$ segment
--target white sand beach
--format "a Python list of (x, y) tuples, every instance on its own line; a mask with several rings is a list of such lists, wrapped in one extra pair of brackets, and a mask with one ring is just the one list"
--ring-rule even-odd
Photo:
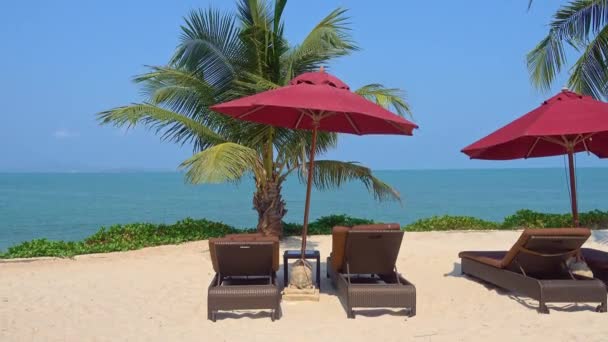
[[(49, 259), (0, 262), (0, 341), (237, 341), (241, 340), (288, 341), (364, 341), (368, 340), (389, 341), (531, 341), (540, 339), (550, 341), (605, 341), (608, 337), (608, 315), (594, 312), (594, 306), (583, 304), (549, 304), (551, 313), (547, 315), (537, 314), (535, 301), (506, 294), (461, 276), (457, 253), (461, 250), (490, 249), (508, 249), (517, 237), (519, 232), (431, 232), (427, 233), (406, 233), (398, 262), (399, 269), (417, 288), (417, 316), (405, 319), (402, 312), (392, 314), (382, 311), (360, 312), (354, 320), (348, 319), (328, 280), (323, 276), (321, 302), (282, 302), (283, 318), (273, 323), (265, 314), (245, 313), (227, 313), (220, 315), (217, 323), (208, 322), (206, 315), (206, 289), (213, 275), (206, 241), (117, 253), (80, 256), (73, 259)], [(331, 236), (312, 236), (309, 245), (327, 256), (331, 248)], [(605, 232), (595, 232), (586, 246), (608, 250)], [(282, 248), (293, 249), (299, 247), (299, 238), (290, 238), (282, 243)]]

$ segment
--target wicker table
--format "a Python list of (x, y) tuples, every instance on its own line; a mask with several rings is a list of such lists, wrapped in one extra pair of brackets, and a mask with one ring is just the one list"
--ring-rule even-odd
[[(301, 256), (301, 250), (286, 250), (283, 255), (284, 273), (284, 286), (287, 286), (288, 282), (288, 259), (299, 259)], [(317, 287), (320, 292), (320, 252), (317, 250), (305, 250), (305, 259), (316, 259), (316, 274), (315, 278)]]

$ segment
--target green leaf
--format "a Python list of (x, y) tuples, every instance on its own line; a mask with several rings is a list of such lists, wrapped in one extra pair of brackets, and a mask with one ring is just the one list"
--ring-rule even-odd
[(246, 172), (251, 171), (258, 175), (260, 174), (262, 168), (257, 151), (248, 147), (234, 143), (227, 142), (206, 149), (196, 154), (181, 164), (181, 168), (187, 169), (186, 178), (189, 182), (196, 184), (205, 183), (217, 183), (229, 181), (235, 182), (239, 180)]
[[(355, 162), (346, 162), (330, 160), (317, 160), (314, 166), (313, 185), (320, 190), (324, 190), (338, 188), (347, 182), (355, 180), (362, 182), (367, 189), (373, 194), (374, 198), (380, 201), (389, 200), (400, 200), (400, 196), (399, 192), (374, 176), (370, 168), (362, 166)], [(307, 167), (300, 169), (299, 176), (301, 182), (306, 183)]]
[(393, 110), (401, 116), (406, 116), (412, 117), (412, 112), (410, 106), (405, 99), (405, 93), (403, 90), (396, 88), (386, 88), (380, 84), (368, 84), (356, 90), (355, 93), (356, 93), (373, 102), (389, 110)]
[(183, 115), (159, 107), (154, 105), (143, 103), (120, 107), (99, 113), (98, 118), (101, 124), (112, 124), (117, 127), (127, 126), (129, 128), (136, 126), (138, 123), (160, 132), (164, 131), (162, 138), (166, 140), (177, 142), (182, 144), (194, 141), (201, 149), (221, 143), (225, 142), (222, 136), (202, 124)]
[(291, 49), (285, 57), (284, 62), (287, 67), (284, 77), (285, 84), (292, 78), (302, 73), (318, 70), (322, 66), (327, 66), (331, 60), (347, 55), (358, 49), (350, 34), (349, 18), (345, 15), (348, 10), (339, 8), (333, 11), (318, 23), (309, 33), (300, 45), (298, 45)]
[(587, 45), (581, 56), (577, 61), (571, 71), (571, 75), (569, 79), (569, 88), (579, 93), (590, 94), (597, 98), (601, 99), (606, 97), (607, 93), (608, 67), (606, 59), (608, 55), (608, 25)]
[(554, 31), (551, 31), (527, 56), (527, 65), (533, 85), (543, 90), (549, 90), (556, 76), (561, 70), (565, 62), (565, 54), (562, 41), (557, 37)]
[(236, 26), (234, 14), (230, 13), (222, 13), (218, 10), (210, 9), (206, 11), (200, 10), (191, 12), (185, 20), (182, 30), (181, 42), (169, 64), (197, 74), (219, 91), (226, 89), (232, 83), (240, 68), (244, 63), (244, 47), (240, 38), (241, 30)]
[(588, 94), (603, 100), (608, 94), (606, 64), (607, 66), (608, 47), (606, 43), (606, 24), (608, 20), (608, 0), (574, 0), (563, 6), (556, 12), (550, 26), (549, 34), (527, 55), (527, 64), (531, 80), (534, 86), (545, 91), (550, 89), (557, 76), (562, 70), (566, 63), (566, 55), (565, 46), (569, 45), (582, 54), (570, 71), (569, 85), (573, 90)]

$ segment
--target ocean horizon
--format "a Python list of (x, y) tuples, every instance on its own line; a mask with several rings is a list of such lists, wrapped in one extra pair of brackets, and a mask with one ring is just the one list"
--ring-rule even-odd
[[(97, 231), (100, 227), (133, 222), (170, 223), (187, 217), (208, 219), (222, 222), (241, 228), (255, 227), (258, 215), (252, 208), (253, 181), (248, 177), (238, 184), (215, 184), (193, 185), (185, 183), (182, 172), (166, 172), (121, 171), (97, 172), (0, 172), (0, 250), (21, 242), (38, 238), (57, 240), (79, 240)], [(348, 183), (340, 189), (329, 191), (312, 191), (311, 220), (330, 214), (344, 214), (387, 222), (398, 222), (403, 225), (421, 218), (439, 215), (463, 215), (498, 221), (520, 209), (530, 209), (543, 212), (565, 213), (570, 211), (569, 192), (564, 168), (502, 168), (498, 169), (469, 169), (379, 170), (375, 172), (378, 177), (395, 187), (402, 195), (402, 202), (376, 202), (361, 183), (355, 182)], [(608, 183), (608, 168), (579, 168), (577, 176), (580, 211), (608, 209), (608, 188), (599, 185)], [(283, 186), (283, 197), (287, 204), (286, 222), (302, 222), (305, 188), (296, 177), (290, 177)]]

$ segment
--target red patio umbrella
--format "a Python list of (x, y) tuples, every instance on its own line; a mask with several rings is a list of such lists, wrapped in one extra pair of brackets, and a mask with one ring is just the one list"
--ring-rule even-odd
[(317, 72), (305, 73), (291, 80), (289, 85), (276, 89), (212, 106), (212, 110), (240, 119), (287, 128), (296, 129), (312, 130), (312, 141), (310, 155), (302, 238), (302, 259), (305, 252), (310, 202), (311, 184), (313, 176), (317, 130), (363, 135), (368, 134), (385, 134), (412, 135), (413, 130), (417, 125), (350, 91), (349, 87), (339, 79), (321, 70)]
[(560, 93), (545, 101), (537, 108), (493, 133), (461, 150), (472, 159), (504, 160), (562, 155), (568, 154), (571, 201), (573, 224), (578, 227), (578, 213), (575, 176), (574, 153), (585, 151), (596, 155), (600, 158), (608, 158), (608, 104), (564, 89)]

